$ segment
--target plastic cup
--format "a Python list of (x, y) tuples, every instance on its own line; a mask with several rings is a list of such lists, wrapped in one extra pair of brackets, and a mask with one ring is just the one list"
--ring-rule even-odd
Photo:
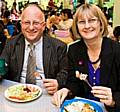
[(5, 63), (5, 59), (0, 59), (0, 75), (5, 75), (6, 71)]

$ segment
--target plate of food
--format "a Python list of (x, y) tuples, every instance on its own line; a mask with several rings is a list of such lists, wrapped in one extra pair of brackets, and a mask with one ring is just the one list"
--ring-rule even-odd
[(18, 84), (16, 85), (10, 86), (10, 87), (6, 89), (4, 94), (6, 99), (11, 100), (9, 101), (20, 102), (27, 102), (32, 101), (38, 98), (39, 98), (42, 93), (42, 90), (39, 86), (31, 84)]
[(103, 106), (98, 104), (100, 103), (97, 103), (94, 101), (82, 98), (76, 98), (69, 100), (65, 100), (65, 101), (62, 106), (61, 108), (61, 112), (105, 112), (103, 108), (101, 107)]

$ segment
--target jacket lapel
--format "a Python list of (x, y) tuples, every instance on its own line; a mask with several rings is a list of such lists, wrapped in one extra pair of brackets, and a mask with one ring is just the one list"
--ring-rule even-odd
[(102, 52), (102, 58), (101, 56), (102, 60), (100, 65), (101, 69), (101, 72), (100, 70), (101, 74), (101, 80), (100, 78), (101, 82), (100, 80), (101, 84), (107, 84), (107, 83), (109, 80), (109, 75), (112, 73), (110, 73), (112, 66), (113, 60), (112, 62), (113, 58), (112, 47), (111, 49), (112, 45), (111, 47), (112, 42), (110, 45), (111, 40), (110, 42), (109, 40), (105, 38), (103, 39)]
[(81, 39), (80, 43), (79, 44), (79, 49), (78, 47), (79, 51), (78, 53), (79, 55), (79, 59), (78, 63), (81, 69), (81, 73), (85, 73), (88, 74), (88, 63), (87, 65), (88, 61), (87, 50), (87, 48), (83, 40)]
[(16, 54), (17, 62), (18, 70), (18, 74), (19, 76), (21, 72), (23, 67), (24, 57), (25, 44), (24, 37), (19, 38), (21, 39), (15, 44), (17, 44), (16, 47)]
[[(43, 38), (43, 64), (45, 76), (46, 78), (48, 73), (49, 75), (49, 66), (51, 55), (51, 47), (49, 37), (45, 36)], [(50, 38), (51, 38), (51, 37), (50, 36)]]

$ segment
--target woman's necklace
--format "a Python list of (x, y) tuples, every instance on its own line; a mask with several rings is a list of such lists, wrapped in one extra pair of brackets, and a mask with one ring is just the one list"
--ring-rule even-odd
[(100, 67), (101, 54), (101, 52), (97, 60), (95, 61), (91, 61), (89, 57), (89, 62), (91, 63), (95, 70), (96, 72), (96, 69)]
[(96, 64), (100, 61), (101, 57), (100, 54), (98, 58), (96, 61), (91, 61), (89, 58), (90, 63), (92, 64)]
[[(103, 41), (102, 37), (101, 39), (97, 45), (98, 47), (97, 46), (98, 51), (97, 49), (96, 53), (92, 51), (93, 52), (89, 52), (92, 50), (88, 50), (88, 57), (89, 61), (96, 70), (99, 66), (100, 67), (101, 56), (102, 52), (101, 54), (102, 48), (102, 39)], [(96, 56), (98, 56), (97, 59), (94, 61), (90, 61), (92, 60), (91, 59), (93, 60), (94, 57), (94, 60)], [(99, 48), (99, 49), (98, 50), (98, 48)], [(99, 52), (99, 50), (100, 50), (100, 51)], [(94, 54), (94, 55), (93, 56), (93, 54)], [(99, 54), (100, 55), (98, 55), (98, 54)], [(90, 58), (90, 57), (91, 57), (91, 58)]]

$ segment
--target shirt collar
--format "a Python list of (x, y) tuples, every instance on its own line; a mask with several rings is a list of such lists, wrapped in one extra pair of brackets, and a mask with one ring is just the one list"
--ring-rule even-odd
[[(33, 44), (36, 46), (41, 43), (42, 43), (43, 39), (43, 37), (41, 37), (40, 40)], [(28, 50), (29, 43), (30, 44), (25, 37), (25, 46)]]

